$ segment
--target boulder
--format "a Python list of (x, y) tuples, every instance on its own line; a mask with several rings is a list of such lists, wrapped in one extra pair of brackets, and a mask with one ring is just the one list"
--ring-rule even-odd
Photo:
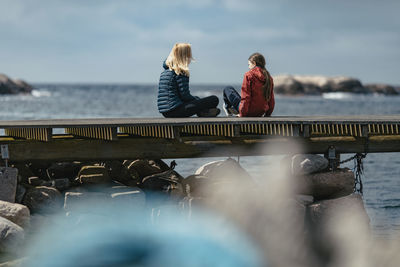
[(253, 183), (251, 176), (243, 169), (237, 161), (231, 158), (226, 159), (228, 160), (223, 160), (211, 162), (204, 165), (199, 168), (195, 173), (195, 175), (205, 176), (210, 178), (214, 180), (225, 181), (223, 180), (229, 181)]
[(357, 79), (349, 77), (341, 76), (334, 77), (320, 76), (294, 75), (278, 75), (274, 77), (274, 89), (276, 93), (281, 94), (287, 94), (291, 95), (302, 94), (312, 94), (312, 95), (325, 93), (330, 92), (339, 92), (362, 93), (370, 93), (370, 90), (362, 85), (362, 83)]
[(390, 95), (399, 95), (400, 93), (400, 91), (394, 87), (390, 85), (384, 84), (368, 84), (364, 86), (370, 91), (370, 92), (379, 94)]
[(26, 266), (25, 262), (28, 260), (25, 258), (20, 258), (22, 259), (18, 259), (6, 262), (0, 264), (0, 267), (21, 267)]
[(300, 94), (304, 94), (304, 88), (302, 84), (298, 81), (294, 79), (294, 77), (287, 75), (280, 75), (274, 77), (274, 91), (276, 94), (293, 95)]
[(123, 167), (121, 171), (121, 175), (117, 181), (129, 186), (136, 186), (141, 181), (139, 173), (137, 172), (135, 168), (133, 168), (131, 164), (132, 164), (133, 161), (129, 160), (124, 160), (122, 164)]
[(121, 179), (123, 166), (122, 167), (122, 162), (117, 160), (112, 160), (114, 161), (107, 161), (104, 163), (105, 167), (107, 170), (111, 179), (117, 181), (118, 181)]
[(116, 208), (121, 207), (121, 206), (126, 208), (127, 207), (135, 209), (144, 207), (146, 202), (145, 201), (145, 195), (143, 191), (139, 188), (123, 186), (114, 186), (110, 189), (111, 197), (113, 204)]
[(7, 219), (0, 217), (0, 253), (10, 253), (14, 254), (18, 253), (20, 249), (23, 244), (24, 238), (25, 236), (23, 228), (12, 222)]
[(32, 85), (28, 84), (26, 81), (19, 79), (14, 79), (13, 82), (17, 85), (19, 89), (19, 93), (31, 93), (33, 89), (34, 89)]
[(16, 168), (4, 167), (0, 167), (0, 200), (6, 201), (14, 203), (15, 201), (16, 192), (17, 188), (17, 179), (18, 171)]
[(172, 199), (179, 199), (183, 198), (184, 194), (182, 185), (182, 181), (183, 177), (179, 175), (176, 171), (172, 170), (171, 170), (145, 177), (140, 185), (141, 188), (147, 193), (158, 193), (159, 196), (167, 196)]
[(143, 179), (144, 177), (163, 172), (164, 171), (162, 167), (157, 164), (154, 160), (140, 159), (139, 159), (132, 161), (128, 161), (124, 163), (124, 166), (127, 166), (127, 169), (134, 169), (137, 173), (138, 174), (140, 179)]
[(91, 212), (95, 210), (104, 208), (108, 201), (109, 204), (111, 198), (110, 195), (104, 192), (66, 192), (64, 200), (64, 211), (68, 211)]
[(22, 203), (24, 197), (26, 193), (26, 189), (22, 184), (18, 184), (17, 187), (15, 199), (16, 204), (17, 203)]
[(346, 168), (344, 169), (338, 169), (335, 171), (324, 172), (312, 174), (301, 176), (295, 178), (297, 182), (298, 186), (298, 193), (303, 194), (312, 195), (316, 200), (335, 198), (345, 196), (351, 194), (354, 190), (354, 182), (355, 180), (354, 173), (350, 170)]
[(214, 183), (213, 179), (207, 176), (197, 175), (191, 175), (182, 180), (183, 189), (185, 193), (188, 197), (195, 198), (207, 197), (208, 195), (207, 193), (209, 189), (209, 186)]
[(328, 223), (330, 219), (338, 213), (343, 214), (349, 214), (345, 211), (350, 211), (350, 213), (355, 211), (362, 215), (365, 223), (369, 224), (369, 218), (366, 212), (361, 195), (354, 193), (347, 196), (334, 199), (324, 200), (318, 201), (308, 206), (309, 216), (310, 222), (315, 225), (319, 225)]
[(7, 76), (3, 74), (0, 74), (0, 94), (13, 94), (26, 93), (30, 93), (33, 89), (33, 87), (24, 81), (19, 79), (12, 80)]
[(53, 163), (47, 168), (47, 172), (49, 179), (53, 180), (62, 179), (66, 179), (73, 180), (77, 177), (80, 170), (81, 170), (82, 164), (83, 163), (77, 162), (59, 162), (57, 163)]
[(0, 74), (0, 94), (17, 94), (19, 93), (19, 89), (18, 85), (13, 82), (9, 77), (3, 74)]
[(28, 207), (32, 213), (51, 213), (59, 211), (62, 207), (63, 203), (63, 198), (61, 193), (57, 189), (50, 187), (43, 186), (34, 187), (29, 189), (26, 193), (22, 203)]
[(87, 184), (91, 185), (96, 184), (103, 184), (111, 182), (107, 169), (103, 166), (83, 166), (79, 172), (78, 175), (78, 179), (79, 183), (83, 184)]
[(28, 181), (29, 177), (32, 177), (36, 175), (30, 170), (30, 169), (27, 164), (16, 164), (12, 166), (18, 169), (18, 182), (21, 183), (27, 184), (29, 183)]
[(56, 179), (52, 181), (51, 181), (53, 185), (56, 189), (60, 191), (64, 191), (70, 188), (71, 184), (70, 180), (67, 178), (63, 178), (65, 179)]
[(11, 203), (3, 201), (0, 201), (0, 217), (2, 217), (7, 219), (23, 228), (29, 226), (30, 214), (29, 210), (26, 206), (19, 204), (15, 203)]
[(43, 185), (46, 181), (41, 179), (40, 178), (36, 176), (31, 176), (33, 177), (29, 177), (28, 180), (28, 184), (32, 186), (39, 186)]
[(34, 161), (36, 162), (31, 162), (28, 164), (27, 165), (34, 175), (32, 176), (36, 176), (43, 180), (48, 180), (47, 168), (50, 166), (50, 163), (46, 162)]
[[(369, 218), (365, 210), (362, 198), (359, 194), (353, 194), (339, 198), (319, 201), (307, 207), (307, 215), (308, 229), (310, 239), (313, 244), (313, 247), (316, 253), (322, 261), (323, 266), (331, 265), (333, 259), (337, 259), (343, 256), (343, 249), (345, 249), (347, 254), (350, 256), (352, 252), (360, 246), (361, 242), (369, 243), (371, 233), (370, 231)], [(355, 237), (362, 239), (360, 240), (354, 240)]]
[(297, 154), (292, 157), (291, 166), (291, 171), (293, 175), (311, 174), (312, 173), (320, 172), (327, 169), (329, 164), (329, 162), (326, 158), (319, 155), (311, 154)]

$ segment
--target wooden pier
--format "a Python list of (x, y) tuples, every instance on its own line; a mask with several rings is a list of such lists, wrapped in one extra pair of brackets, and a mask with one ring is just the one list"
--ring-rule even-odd
[(42, 160), (47, 161), (131, 159), (142, 158), (181, 158), (227, 156), (241, 156), (298, 153), (326, 154), (330, 148), (334, 148), (336, 153), (361, 153), (400, 152), (400, 114), (389, 116), (318, 116), (296, 117), (277, 116), (265, 118), (244, 118), (228, 117), (206, 118), (180, 118), (176, 119), (152, 118), (59, 119), (49, 120), (9, 121), (0, 121), (0, 129), (3, 133), (0, 137), (0, 143), (11, 162)]

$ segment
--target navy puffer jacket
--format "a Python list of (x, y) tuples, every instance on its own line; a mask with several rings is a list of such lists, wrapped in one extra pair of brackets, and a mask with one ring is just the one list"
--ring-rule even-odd
[(160, 76), (158, 95), (158, 99), (157, 103), (159, 112), (164, 113), (172, 110), (178, 107), (184, 103), (192, 101), (198, 98), (193, 96), (191, 96), (189, 88), (189, 77), (185, 75), (177, 75), (174, 71), (170, 70), (164, 61), (163, 65), (164, 69)]

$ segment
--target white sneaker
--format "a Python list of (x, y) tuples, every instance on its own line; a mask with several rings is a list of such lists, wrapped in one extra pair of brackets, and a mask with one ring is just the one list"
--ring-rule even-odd
[(238, 112), (232, 107), (226, 107), (224, 104), (223, 106), (224, 112), (225, 112), (227, 116), (238, 116)]

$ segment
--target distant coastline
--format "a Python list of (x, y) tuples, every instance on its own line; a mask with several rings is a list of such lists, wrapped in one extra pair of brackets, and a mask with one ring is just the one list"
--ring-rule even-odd
[[(364, 84), (358, 79), (350, 77), (342, 76), (331, 77), (327, 76), (307, 75), (292, 75), (286, 74), (282, 75), (274, 75), (274, 90), (277, 95), (321, 95), (329, 93), (342, 93), (365, 94), (398, 95), (400, 95), (400, 86), (396, 86), (383, 83), (370, 83)], [(13, 94), (31, 94), (35, 86), (30, 84), (20, 79), (11, 79), (6, 75), (0, 73), (0, 95)], [(62, 84), (69, 84), (86, 86), (95, 84), (101, 86), (113, 86), (117, 83), (59, 83)], [(154, 84), (124, 84), (125, 86), (136, 85), (142, 85), (149, 86)], [(37, 83), (36, 88), (43, 84), (59, 84), (57, 83)], [(204, 84), (193, 84), (192, 87), (207, 86)]]
[(337, 93), (342, 92), (347, 93), (370, 94), (399, 95), (400, 93), (400, 86), (394, 86), (380, 83), (372, 84), (363, 84), (359, 79), (343, 76), (332, 77), (324, 76), (291, 75), (278, 75), (274, 77), (274, 90), (276, 94), (289, 95), (321, 95), (325, 93)]

